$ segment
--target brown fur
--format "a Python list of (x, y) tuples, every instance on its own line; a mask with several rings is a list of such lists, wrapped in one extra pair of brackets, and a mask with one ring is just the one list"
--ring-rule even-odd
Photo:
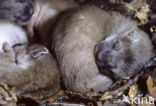
[[(119, 49), (115, 52), (113, 48), (108, 55), (108, 64), (110, 60), (110, 62), (114, 67), (112, 71), (120, 78), (125, 77), (130, 77), (136, 74), (135, 70), (131, 70), (132, 67), (129, 68), (127, 64), (124, 64), (125, 60), (122, 56), (123, 54), (126, 58), (127, 49), (132, 53), (132, 57), (136, 58), (133, 65), (137, 69), (138, 69), (149, 60), (152, 54), (152, 46), (150, 41), (146, 33), (140, 30), (137, 26), (136, 22), (115, 12), (107, 12), (100, 9), (94, 6), (84, 6), (71, 10), (67, 11), (67, 12), (59, 21), (56, 26), (52, 35), (52, 49), (54, 49), (60, 69), (62, 78), (67, 89), (71, 90), (85, 94), (89, 92), (92, 88), (96, 92), (105, 90), (109, 88), (112, 84), (112, 80), (106, 76), (101, 74), (100, 73), (95, 62), (94, 52), (99, 54), (103, 47), (100, 51), (100, 47), (101, 43), (103, 45), (107, 40), (110, 47), (118, 37), (125, 38), (129, 43), (124, 40), (120, 43)], [(111, 39), (114, 34), (115, 38)], [(108, 47), (106, 44), (106, 48)]]
[(39, 99), (41, 98), (50, 96), (56, 93), (60, 88), (60, 79), (56, 62), (53, 56), (49, 53), (48, 49), (43, 46), (35, 44), (31, 45), (33, 46), (27, 46), (28, 42), (26, 34), (22, 28), (10, 22), (6, 21), (0, 21), (0, 30), (1, 34), (0, 45), (0, 60), (0, 81), (1, 81), (16, 88), (16, 94), (25, 96), (30, 97), (34, 99)]
[[(27, 45), (17, 45), (12, 49), (11, 49), (5, 53), (0, 53), (0, 59), (1, 57), (0, 66), (0, 81), (1, 81), (16, 88), (16, 92), (14, 92), (18, 95), (20, 95), (33, 98), (34, 99), (40, 99), (46, 97), (51, 96), (58, 92), (58, 91), (60, 88), (60, 80), (58, 70), (55, 59), (53, 57), (47, 50), (44, 46), (38, 45), (33, 45), (27, 48)], [(37, 54), (42, 54), (40, 55)]]

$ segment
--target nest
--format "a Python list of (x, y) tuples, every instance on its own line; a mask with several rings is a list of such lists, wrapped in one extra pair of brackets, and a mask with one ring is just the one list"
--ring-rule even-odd
[[(61, 90), (58, 94), (52, 97), (47, 98), (40, 100), (33, 100), (29, 98), (21, 97), (16, 97), (11, 88), (10, 90), (7, 85), (0, 83), (0, 94), (5, 97), (2, 99), (6, 101), (0, 101), (0, 104), (4, 105), (11, 102), (14, 103), (17, 101), (17, 105), (28, 106), (41, 106), (62, 105), (73, 105), (73, 106), (77, 105), (81, 106), (82, 105), (97, 106), (106, 105), (104, 106), (113, 105), (130, 105), (132, 104), (137, 105), (141, 102), (144, 104), (155, 103), (156, 101), (156, 84), (155, 77), (156, 77), (154, 73), (156, 73), (156, 57), (154, 56), (142, 69), (141, 73), (140, 73), (133, 78), (132, 78), (128, 80), (121, 80), (117, 82), (112, 86), (110, 90), (104, 92), (96, 93), (93, 91), (84, 96), (84, 95), (77, 93), (76, 93), (69, 91), (65, 91)], [(121, 0), (119, 3), (118, 0), (93, 0), (89, 2), (86, 0), (78, 0), (78, 3), (82, 5), (83, 4), (88, 3), (96, 5), (101, 8), (107, 11), (117, 11), (124, 15), (128, 16), (130, 17), (138, 22), (138, 26), (147, 33), (148, 33), (151, 40), (153, 44), (154, 50), (154, 52), (156, 52), (155, 47), (156, 49), (156, 1), (152, 0), (135, 0), (137, 1), (129, 0)], [(7, 96), (6, 91), (9, 93), (9, 97)], [(136, 101), (132, 100), (135, 98)], [(8, 98), (10, 98), (9, 101), (8, 100), (7, 102)], [(124, 2), (124, 1), (128, 1), (129, 2)], [(143, 100), (140, 98), (144, 98)]]

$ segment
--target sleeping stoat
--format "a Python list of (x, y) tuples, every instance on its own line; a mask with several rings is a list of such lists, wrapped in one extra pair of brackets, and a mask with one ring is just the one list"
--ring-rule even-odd
[[(62, 80), (63, 80), (66, 88), (67, 89), (71, 90), (85, 94), (88, 93), (92, 88), (96, 92), (106, 90), (112, 85), (113, 81), (118, 79), (131, 77), (140, 71), (140, 68), (151, 58), (152, 54), (152, 47), (151, 42), (148, 36), (145, 32), (141, 30), (137, 27), (137, 23), (129, 18), (122, 15), (116, 12), (107, 12), (98, 8), (98, 7), (88, 5), (72, 9), (66, 12), (57, 23), (52, 34), (52, 48), (54, 51), (60, 68)], [(99, 72), (102, 71), (104, 75)]]
[(55, 94), (59, 91), (60, 87), (60, 79), (56, 62), (52, 55), (49, 53), (48, 49), (41, 45), (35, 44), (34, 44), (30, 46), (24, 45), (15, 45), (12, 49), (10, 46), (10, 48), (7, 52), (3, 53), (0, 53), (0, 59), (1, 57), (0, 66), (0, 81), (15, 87), (15, 92), (17, 95), (29, 97), (33, 99), (40, 99), (51, 96)]
[(51, 96), (58, 92), (60, 88), (60, 79), (57, 66), (56, 61), (47, 48), (41, 45), (36, 44), (30, 45), (28, 45), (27, 35), (23, 29), (15, 24), (12, 23), (7, 21), (0, 21), (0, 50), (0, 81), (12, 86), (16, 88), (15, 93), (18, 95), (20, 95), (33, 98), (34, 99), (40, 99), (46, 97)]

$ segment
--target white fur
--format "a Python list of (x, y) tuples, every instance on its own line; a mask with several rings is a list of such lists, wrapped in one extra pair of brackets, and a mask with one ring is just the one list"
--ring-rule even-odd
[(27, 43), (28, 41), (26, 34), (21, 28), (21, 27), (18, 26), (14, 24), (7, 22), (3, 21), (5, 22), (1, 22), (0, 25), (0, 52), (4, 52), (3, 51), (2, 47), (4, 42), (6, 42), (11, 46), (12, 46), (19, 43)]

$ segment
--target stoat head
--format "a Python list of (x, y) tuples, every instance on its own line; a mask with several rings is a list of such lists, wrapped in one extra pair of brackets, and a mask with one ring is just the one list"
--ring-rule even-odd
[(33, 14), (33, 4), (31, 0), (1, 0), (0, 9), (0, 18), (3, 19), (7, 19), (15, 22), (20, 25), (24, 25), (29, 21)]
[(12, 46), (11, 47), (8, 43), (4, 43), (3, 46), (4, 53), (2, 53), (1, 52), (0, 57), (3, 57), (6, 62), (2, 62), (7, 65), (9, 64), (9, 65), (13, 64), (14, 66), (19, 68), (23, 70), (45, 70), (47, 68), (51, 68), (53, 63), (52, 60), (52, 56), (47, 48), (41, 45), (37, 44), (30, 45), (30, 46), (26, 44), (16, 44)]
[(96, 45), (95, 50), (95, 57), (97, 65), (98, 66), (100, 71), (104, 74), (107, 75), (113, 79), (118, 80), (116, 79), (124, 78), (128, 78), (133, 76), (140, 71), (140, 70), (147, 61), (151, 58), (152, 54), (152, 46), (150, 40), (146, 34), (144, 32), (135, 30), (130, 30), (110, 35), (106, 37), (106, 38)]
[[(22, 67), (23, 68), (25, 68), (26, 65), (27, 68), (31, 68), (34, 67), (32, 68), (40, 67), (40, 70), (41, 68), (47, 66), (48, 68), (48, 65), (51, 65), (51, 55), (48, 49), (45, 47), (41, 45), (37, 44), (34, 44), (29, 46), (27, 45), (14, 45), (13, 48), (16, 55), (15, 60), (16, 64)], [(49, 64), (45, 64), (48, 62), (49, 62)], [(39, 66), (43, 66), (41, 67)]]

